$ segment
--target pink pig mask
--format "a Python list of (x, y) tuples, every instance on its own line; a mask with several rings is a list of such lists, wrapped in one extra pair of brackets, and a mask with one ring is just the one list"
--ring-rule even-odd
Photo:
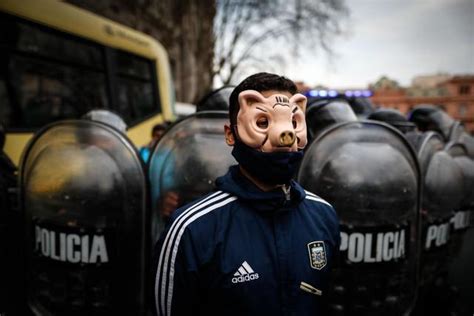
[(236, 132), (243, 143), (252, 148), (265, 152), (273, 152), (277, 151), (288, 152), (300, 150), (306, 146), (307, 142), (307, 138), (305, 116), (305, 110), (307, 101), (306, 97), (301, 94), (296, 94), (289, 98), (285, 95), (276, 93), (266, 98), (260, 93), (254, 90), (245, 90), (240, 93), (238, 99), (240, 107), (237, 117), (237, 121)]

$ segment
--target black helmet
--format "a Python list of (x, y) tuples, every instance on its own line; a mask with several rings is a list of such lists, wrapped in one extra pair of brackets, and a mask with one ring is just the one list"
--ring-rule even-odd
[(411, 122), (415, 123), (420, 131), (426, 131), (430, 130), (439, 132), (444, 138), (446, 142), (450, 137), (451, 130), (455, 122), (449, 115), (440, 108), (436, 106), (427, 104), (423, 104), (415, 107), (415, 109), (410, 113), (408, 118)]
[(82, 119), (96, 121), (107, 124), (111, 126), (124, 133), (126, 132), (127, 126), (123, 119), (117, 114), (109, 110), (103, 109), (96, 109), (88, 112), (82, 116)]
[(308, 129), (309, 138), (314, 138), (318, 135), (325, 129), (333, 124), (353, 121), (357, 121), (356, 115), (347, 101), (340, 99), (325, 99), (321, 100), (317, 100), (309, 104), (306, 111), (306, 118)]
[(413, 122), (408, 121), (408, 120), (400, 111), (393, 109), (378, 109), (367, 117), (368, 119), (373, 120), (381, 121), (389, 124), (393, 126), (399, 130), (403, 133), (406, 133), (414, 130), (416, 126)]
[(233, 86), (224, 86), (220, 88), (212, 91), (202, 98), (197, 104), (196, 108), (197, 112), (206, 111), (210, 111), (219, 110), (228, 111), (229, 107), (229, 98), (231, 94), (235, 87)]

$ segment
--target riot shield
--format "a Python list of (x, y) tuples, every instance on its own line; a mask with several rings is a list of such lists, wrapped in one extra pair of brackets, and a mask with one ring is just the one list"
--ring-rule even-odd
[(20, 194), (25, 223), (27, 296), (30, 309), (37, 315), (143, 315), (145, 308), (145, 277), (148, 260), (146, 256), (148, 247), (145, 240), (147, 231), (146, 182), (143, 166), (134, 147), (126, 137), (117, 130), (103, 123), (83, 120), (58, 122), (44, 128), (35, 136), (27, 147), (21, 163), (20, 176)]
[(401, 133), (387, 124), (371, 121), (361, 121), (337, 124), (332, 126), (315, 139), (307, 149), (298, 174), (298, 180), (306, 189), (320, 196), (333, 205), (340, 219), (341, 237), (340, 254), (336, 264), (332, 291), (329, 296), (330, 304), (330, 315), (406, 315), (411, 309), (415, 299), (418, 252), (420, 172), (415, 153)]
[(462, 132), (458, 132), (459, 137), (457, 141), (458, 142), (464, 145), (470, 158), (473, 159), (474, 159), (474, 137), (470, 135), (462, 128)]
[(152, 239), (156, 242), (166, 221), (174, 210), (214, 190), (214, 180), (218, 177), (225, 174), (229, 166), (237, 163), (231, 154), (231, 148), (225, 143), (224, 132), (224, 126), (228, 121), (228, 116), (226, 112), (208, 112), (200, 112), (183, 120), (172, 127), (164, 134), (155, 148), (150, 159), (149, 168), (149, 175), (151, 187), (152, 209)]
[(454, 230), (456, 231), (460, 230), (464, 230), (470, 226), (470, 222), (471, 213), (474, 209), (474, 160), (469, 155), (468, 150), (464, 144), (456, 143), (448, 143), (446, 146), (446, 150), (450, 153), (458, 167), (460, 168), (462, 175), (462, 179), (464, 184), (462, 192), (462, 199), (458, 207), (454, 209), (456, 213), (452, 221)]
[(420, 262), (421, 266), (420, 289), (417, 305), (414, 315), (422, 315), (439, 314), (448, 315), (452, 311), (453, 303), (453, 293), (450, 289), (448, 278), (448, 267), (450, 262), (449, 249), (451, 230), (451, 221), (453, 214), (453, 210), (458, 208), (463, 197), (464, 187), (462, 172), (448, 151), (444, 150), (445, 144), (440, 134), (434, 132), (416, 133), (412, 132), (407, 135), (416, 149), (422, 173), (423, 187), (421, 214), (422, 218), (422, 235), (421, 244), (422, 252)]
[[(420, 135), (420, 140), (412, 143), (416, 150), (422, 174), (423, 184), (422, 211), (422, 216), (427, 222), (438, 221), (441, 219), (448, 220), (452, 215), (452, 210), (457, 209), (460, 205), (465, 193), (462, 171), (459, 167), (451, 153), (444, 149), (445, 144), (442, 138), (438, 133), (432, 132), (426, 132), (424, 133), (416, 133)], [(410, 135), (407, 135), (407, 140), (411, 140)]]
[(453, 157), (462, 172), (464, 183), (464, 190), (463, 198), (458, 209), (454, 209), (454, 215), (451, 220), (452, 228), (449, 257), (451, 261), (449, 269), (449, 278), (450, 286), (456, 290), (457, 298), (455, 305), (455, 313), (458, 315), (467, 315), (474, 310), (474, 230), (473, 226), (474, 208), (474, 162), (469, 156), (468, 150), (464, 144), (454, 143), (448, 143), (445, 148)]

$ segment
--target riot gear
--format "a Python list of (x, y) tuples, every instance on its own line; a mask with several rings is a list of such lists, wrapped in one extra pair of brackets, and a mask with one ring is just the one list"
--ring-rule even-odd
[(146, 191), (146, 180), (142, 164), (134, 147), (124, 135), (107, 125), (98, 122), (82, 120), (58, 122), (48, 126), (37, 133), (27, 148), (21, 164), (20, 175), (22, 208), (25, 216), (25, 228), (27, 263), (27, 282), (28, 305), (35, 313), (64, 315), (143, 314), (145, 309), (145, 281), (148, 244), (145, 237), (147, 230)]
[(384, 122), (393, 126), (405, 134), (406, 133), (414, 130), (416, 126), (414, 123), (408, 121), (408, 120), (402, 113), (397, 110), (391, 109), (379, 109), (369, 115), (367, 119), (380, 121)]
[(450, 116), (439, 108), (432, 105), (418, 105), (409, 115), (409, 121), (414, 122), (420, 131), (435, 131), (439, 133), (443, 136), (445, 142), (447, 142), (451, 139), (452, 129), (454, 121)]
[(99, 109), (95, 109), (97, 110), (92, 110), (87, 113), (83, 115), (82, 119), (84, 119), (101, 122), (109, 125), (115, 128), (123, 133), (125, 133), (127, 129), (127, 125), (126, 124), (120, 116), (109, 110)]
[(224, 140), (223, 126), (228, 122), (228, 115), (224, 112), (209, 112), (203, 111), (190, 116), (171, 127), (162, 137), (155, 148), (150, 158), (149, 169), (149, 175), (151, 187), (152, 209), (152, 239), (156, 241), (166, 221), (174, 210), (213, 190), (215, 179), (226, 172), (229, 166), (236, 163), (230, 153), (231, 148), (227, 146)]
[(306, 113), (306, 119), (308, 127), (308, 138), (313, 139), (319, 135), (322, 131), (332, 125), (337, 123), (357, 121), (357, 118), (354, 112), (348, 103), (343, 100), (324, 99), (315, 101), (309, 104)]
[(471, 267), (473, 254), (472, 249), (472, 245), (474, 241), (474, 232), (472, 228), (474, 205), (474, 161), (469, 156), (468, 150), (464, 144), (456, 143), (447, 143), (446, 150), (450, 153), (454, 160), (461, 170), (463, 177), (464, 188), (461, 202), (458, 207), (454, 209), (454, 214), (451, 220), (451, 237), (449, 258), (451, 262), (448, 275), (450, 286), (458, 292), (457, 299), (455, 303), (455, 312), (459, 314), (468, 314), (474, 307), (474, 295), (473, 297), (474, 290), (472, 281), (474, 277), (474, 272), (472, 268), (465, 269), (461, 267)]
[[(372, 314), (376, 315), (386, 312), (395, 315), (401, 315), (410, 311), (413, 305), (416, 291), (416, 276), (418, 256), (419, 210), (420, 173), (416, 156), (411, 147), (401, 133), (386, 124), (372, 121), (338, 123), (328, 128), (315, 139), (307, 149), (298, 174), (298, 179), (305, 188), (319, 195), (333, 205), (340, 218), (341, 232), (340, 258), (333, 281), (334, 286), (330, 298), (330, 315)], [(388, 282), (385, 276), (390, 276)]]
[(444, 150), (444, 140), (438, 133), (429, 131), (424, 133), (414, 132), (407, 133), (407, 137), (415, 147), (420, 164), (423, 182), (422, 210), (421, 263), (420, 290), (415, 315), (427, 315), (435, 313), (448, 314), (453, 306), (452, 295), (447, 278), (449, 260), (449, 247), (452, 231), (450, 222), (453, 215), (453, 210), (459, 207), (463, 194), (463, 177), (461, 171), (448, 151)]
[(374, 106), (370, 100), (369, 98), (359, 97), (348, 97), (347, 99), (349, 103), (354, 111), (354, 112), (359, 119), (363, 119), (367, 118), (370, 114), (374, 112)]
[[(447, 259), (450, 264), (448, 268), (444, 269), (443, 273), (432, 274), (429, 270), (424, 273), (429, 282), (430, 274), (436, 278), (436, 287), (425, 286), (434, 293), (441, 289), (455, 289), (445, 293), (441, 297), (437, 294), (429, 296), (425, 300), (441, 302), (433, 307), (433, 311), (444, 313), (441, 308), (452, 313), (461, 313), (473, 309), (467, 307), (474, 298), (467, 293), (473, 293), (473, 287), (464, 285), (465, 280), (471, 278), (470, 270), (461, 272), (459, 266), (470, 265), (469, 261), (471, 256), (466, 245), (472, 243), (473, 237), (467, 229), (470, 225), (470, 219), (473, 207), (472, 202), (473, 172), (474, 142), (472, 137), (467, 134), (461, 124), (439, 108), (431, 105), (418, 105), (410, 115), (410, 120), (414, 122), (420, 130), (431, 130), (440, 132), (446, 143), (445, 152), (451, 157), (452, 163), (445, 162), (437, 168), (432, 168), (442, 175), (439, 184), (447, 183), (446, 192), (442, 193), (447, 199), (452, 201), (449, 209), (454, 212), (450, 220), (448, 250), (441, 254), (437, 259), (443, 256), (447, 258), (439, 260), (439, 264), (445, 264)], [(438, 243), (444, 240), (440, 234), (443, 230), (438, 229)], [(455, 182), (443, 182), (447, 179), (452, 179), (458, 177)], [(424, 255), (428, 262), (432, 252)], [(451, 170), (453, 166), (460, 171), (456, 173)], [(432, 232), (434, 237), (435, 228), (429, 226)], [(461, 300), (454, 300), (457, 296)], [(456, 193), (456, 198), (451, 193)], [(438, 200), (443, 199), (437, 196)]]
[(323, 90), (315, 94), (310, 91), (304, 94), (309, 97), (308, 102), (310, 104), (317, 102), (329, 102), (327, 103), (336, 102), (343, 102), (349, 104), (354, 113), (358, 119), (366, 119), (370, 114), (374, 112), (375, 108), (374, 106), (368, 97), (372, 94), (368, 91), (361, 92), (361, 91), (353, 93), (353, 92), (349, 90), (344, 92), (345, 93), (334, 91), (325, 91)]
[(196, 107), (197, 112), (206, 111), (228, 111), (229, 105), (229, 99), (230, 95), (235, 87), (233, 86), (224, 86), (212, 91), (201, 99), (197, 104)]
[(465, 146), (469, 156), (474, 160), (474, 138), (465, 131), (464, 128), (460, 122), (453, 119), (445, 112), (439, 108), (432, 105), (419, 105), (410, 113), (409, 118), (410, 121), (414, 122), (421, 131), (425, 131), (430, 130), (439, 132), (443, 136), (446, 143), (452, 142), (462, 144)]

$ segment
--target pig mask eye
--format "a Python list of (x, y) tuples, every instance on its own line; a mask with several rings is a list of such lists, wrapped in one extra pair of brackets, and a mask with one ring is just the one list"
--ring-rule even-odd
[(262, 116), (258, 118), (256, 122), (257, 127), (261, 129), (267, 129), (269, 125), (268, 117)]

